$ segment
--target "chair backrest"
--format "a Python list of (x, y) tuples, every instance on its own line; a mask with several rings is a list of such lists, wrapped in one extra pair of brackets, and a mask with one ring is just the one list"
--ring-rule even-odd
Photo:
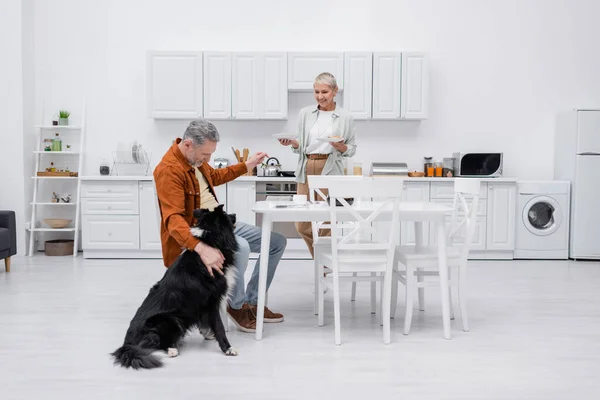
[[(309, 176), (309, 187), (315, 187), (327, 189), (329, 196), (329, 201), (332, 253), (334, 258), (338, 258), (338, 252), (346, 250), (358, 251), (383, 250), (389, 252), (388, 257), (393, 259), (393, 253), (400, 229), (399, 216), (399, 208), (404, 187), (404, 180), (396, 177), (317, 177)], [(391, 222), (392, 227), (386, 240), (377, 241), (373, 240), (363, 242), (364, 233), (375, 234), (375, 229), (372, 224), (382, 212), (391, 213), (391, 217), (385, 219)], [(379, 199), (374, 202), (364, 202), (357, 206), (351, 205), (347, 199), (352, 198), (364, 197), (366, 196)]]
[(453, 209), (451, 223), (447, 232), (448, 238), (448, 243), (453, 245), (457, 244), (458, 239), (462, 237), (461, 250), (461, 256), (467, 257), (473, 238), (475, 228), (479, 202), (481, 182), (479, 179), (469, 178), (455, 178), (454, 187), (454, 196)]

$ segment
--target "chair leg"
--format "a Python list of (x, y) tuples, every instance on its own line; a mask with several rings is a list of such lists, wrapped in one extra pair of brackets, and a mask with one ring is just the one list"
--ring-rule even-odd
[(318, 326), (322, 327), (324, 324), (324, 279), (323, 274), (324, 268), (318, 267), (317, 269), (318, 277), (316, 281), (317, 283), (317, 302), (318, 308), (317, 312), (318, 318)]
[[(419, 310), (421, 311), (425, 311), (425, 307), (424, 288), (419, 286), (418, 291), (418, 302)], [(424, 282), (424, 276), (420, 274), (418, 274), (419, 270), (415, 270), (416, 273), (417, 271), (417, 282), (420, 284)]]
[(383, 326), (383, 343), (388, 345), (391, 341), (390, 326), (390, 315), (391, 301), (392, 281), (394, 278), (393, 273), (390, 271), (389, 273), (385, 272), (382, 287), (382, 298), (381, 302), (382, 306), (381, 310)]
[(391, 307), (390, 318), (394, 319), (396, 314), (398, 299), (398, 280), (397, 271), (394, 271), (392, 277), (391, 299)]
[(10, 272), (11, 262), (11, 257), (8, 257), (4, 260), (5, 264), (5, 270), (6, 272)]
[(413, 303), (415, 284), (415, 270), (410, 266), (410, 262), (406, 266), (406, 276), (405, 305), (404, 328), (403, 334), (407, 336), (410, 332), (412, 319), (413, 309)]
[(319, 274), (322, 273), (321, 268), (319, 268), (317, 257), (315, 257), (314, 260), (314, 315), (318, 315), (319, 298), (318, 293), (320, 286), (319, 282), (321, 277), (323, 276)]
[(467, 307), (467, 288), (466, 265), (461, 265), (459, 268), (459, 276), (458, 293), (462, 324), (463, 324), (463, 331), (468, 332), (469, 330), (468, 318)]
[(334, 319), (335, 341), (335, 345), (341, 345), (341, 333), (340, 310), (339, 283), (339, 275), (337, 271), (337, 267), (334, 267), (333, 278), (333, 285), (334, 307)]
[(450, 283), (451, 281), (451, 268), (449, 268), (448, 271), (449, 276), (448, 277), (449, 298), (450, 314), (450, 319), (454, 321), (455, 317), (453, 305), (452, 288)]
[[(376, 281), (372, 281), (371, 284), (371, 314), (376, 314)], [(378, 274), (372, 271), (371, 276), (374, 277)]]
[[(352, 282), (351, 295), (351, 301), (355, 301), (356, 297), (356, 281), (354, 281)], [(355, 271), (353, 274), (353, 277), (357, 277), (357, 273)]]

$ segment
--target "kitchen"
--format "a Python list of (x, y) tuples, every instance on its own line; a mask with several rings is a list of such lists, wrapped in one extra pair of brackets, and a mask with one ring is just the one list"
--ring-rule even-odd
[[(600, 12), (596, 2), (478, 2), (473, 0), (417, 2), (332, 2), (311, 0), (297, 4), (263, 1), (251, 5), (243, 1), (213, 3), (184, 0), (168, 3), (134, 1), (120, 2), (9, 0), (0, 21), (0, 48), (5, 59), (0, 65), (2, 86), (9, 94), (0, 100), (0, 112), (3, 122), (0, 167), (4, 172), (0, 208), (16, 211), (18, 251), (9, 274), (1, 273), (0, 302), (3, 317), (18, 334), (1, 337), (29, 356), (27, 347), (20, 340), (44, 320), (30, 309), (44, 300), (52, 306), (45, 313), (68, 309), (77, 321), (99, 329), (99, 333), (72, 327), (106, 354), (130, 313), (164, 271), (156, 259), (44, 257), (43, 240), (63, 234), (40, 232), (35, 257), (27, 257), (35, 165), (36, 125), (48, 125), (58, 110), (68, 109), (75, 126), (85, 122), (85, 139), (82, 151), (81, 186), (99, 180), (99, 167), (107, 161), (112, 170), (112, 154), (122, 142), (143, 144), (153, 169), (176, 137), (180, 137), (190, 119), (154, 118), (149, 103), (148, 63), (150, 53), (215, 55), (215, 71), (206, 81), (207, 70), (191, 70), (199, 79), (193, 89), (204, 95), (206, 82), (223, 82), (222, 53), (242, 55), (276, 53), (297, 54), (318, 53), (359, 54), (412, 53), (428, 55), (427, 117), (383, 119), (371, 116), (356, 119), (357, 152), (352, 162), (361, 162), (365, 169), (377, 162), (406, 163), (408, 171), (423, 170), (424, 156), (440, 162), (456, 153), (503, 153), (503, 177), (485, 180), (485, 215), (479, 216), (487, 233), (492, 223), (501, 221), (516, 241), (519, 203), (516, 181), (548, 181), (556, 179), (556, 115), (574, 108), (600, 108), (600, 54), (595, 50), (600, 28), (594, 19)], [(487, 241), (472, 264), (472, 331), (466, 334), (455, 327), (455, 338), (450, 343), (441, 339), (437, 299), (432, 295), (426, 312), (415, 321), (412, 335), (402, 336), (400, 318), (395, 325), (393, 345), (384, 347), (365, 326), (376, 320), (368, 311), (368, 286), (358, 285), (356, 302), (345, 306), (347, 314), (356, 315), (357, 334), (338, 353), (330, 341), (329, 325), (317, 331), (312, 314), (312, 271), (308, 260), (287, 260), (277, 275), (268, 303), (284, 307), (287, 327), (272, 327), (261, 343), (231, 330), (229, 334), (248, 364), (243, 369), (220, 358), (194, 334), (185, 353), (163, 371), (176, 371), (219, 397), (213, 383), (179, 370), (185, 364), (190, 371), (210, 370), (210, 376), (237, 395), (240, 391), (222, 377), (248, 372), (254, 385), (271, 386), (292, 398), (298, 380), (312, 380), (319, 395), (373, 393), (367, 386), (377, 385), (385, 395), (418, 395), (493, 398), (494, 389), (499, 397), (544, 398), (589, 397), (597, 382), (588, 374), (600, 354), (597, 343), (583, 333), (597, 330), (598, 262), (566, 261), (513, 261), (515, 248), (508, 260), (481, 260), (488, 257)], [(45, 387), (68, 398), (88, 396), (85, 379), (95, 381), (104, 395), (133, 394), (128, 378), (97, 356), (94, 375), (82, 372), (82, 363), (64, 340), (52, 339), (70, 361), (52, 374), (53, 384), (42, 376), (57, 359), (47, 354), (31, 370), (10, 350), (0, 353), (10, 359), (5, 387), (14, 398), (36, 398), (35, 387)], [(271, 135), (296, 131), (296, 118), (300, 109), (315, 102), (310, 89), (288, 89), (285, 98), (269, 96), (268, 101), (287, 104), (285, 117), (270, 120), (234, 118), (233, 103), (226, 114), (211, 117), (222, 137), (214, 157), (235, 160), (231, 148), (266, 152), (280, 162), (283, 171), (294, 170), (298, 158)], [(260, 192), (258, 178), (243, 177), (219, 192), (248, 210)], [(443, 201), (450, 179), (407, 178), (412, 186), (408, 195)], [(514, 218), (491, 218), (493, 182), (508, 184), (503, 201)], [(138, 213), (156, 214), (140, 196), (152, 183), (147, 177), (125, 183), (137, 194)], [(356, 350), (377, 375), (351, 385), (345, 377), (355, 374)], [(151, 380), (144, 377), (140, 393), (166, 393), (170, 379)], [(180, 85), (182, 74), (173, 75), (170, 95), (182, 89), (182, 101), (190, 102), (190, 85)], [(425, 379), (424, 368), (434, 368), (440, 380)], [(98, 311), (98, 322), (83, 316), (90, 308)], [(27, 313), (34, 326), (17, 321), (19, 313)], [(346, 86), (339, 95), (340, 104), (347, 106)], [(76, 343), (75, 349), (91, 358), (88, 348)], [(363, 99), (372, 99), (373, 87), (363, 90)], [(401, 91), (402, 70), (400, 64), (395, 71)], [(113, 390), (99, 383), (115, 378)], [(291, 353), (286, 366), (280, 360), (286, 350)], [(110, 316), (119, 309), (119, 321), (99, 316)], [(467, 385), (464, 375), (478, 377)], [(109, 276), (120, 276), (123, 282), (112, 282)], [(68, 391), (66, 376), (74, 377)], [(247, 76), (237, 83), (255, 82)], [(204, 105), (194, 104), (206, 116)]]

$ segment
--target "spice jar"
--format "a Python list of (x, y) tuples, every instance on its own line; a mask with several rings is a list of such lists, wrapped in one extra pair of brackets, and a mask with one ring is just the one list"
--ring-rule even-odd
[(101, 164), (99, 169), (100, 175), (104, 176), (108, 176), (110, 173), (110, 168), (108, 162), (109, 161), (103, 160)]
[(454, 175), (454, 160), (456, 160), (453, 157), (449, 158), (444, 158), (443, 161), (443, 166), (442, 175), (445, 177), (453, 177)]
[(433, 177), (434, 175), (433, 166), (432, 157), (424, 157), (424, 172), (425, 176), (429, 177)]
[(45, 138), (44, 141), (44, 151), (52, 151), (52, 139), (50, 138)]
[(442, 177), (443, 167), (443, 166), (442, 162), (437, 161), (434, 163), (435, 177)]

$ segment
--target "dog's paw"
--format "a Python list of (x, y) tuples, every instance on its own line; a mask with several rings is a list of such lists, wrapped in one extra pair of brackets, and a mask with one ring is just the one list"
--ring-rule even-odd
[(177, 348), (168, 348), (167, 351), (167, 355), (170, 357), (177, 357), (179, 353)]
[(238, 351), (232, 347), (230, 347), (225, 353), (226, 356), (236, 356), (238, 355)]

